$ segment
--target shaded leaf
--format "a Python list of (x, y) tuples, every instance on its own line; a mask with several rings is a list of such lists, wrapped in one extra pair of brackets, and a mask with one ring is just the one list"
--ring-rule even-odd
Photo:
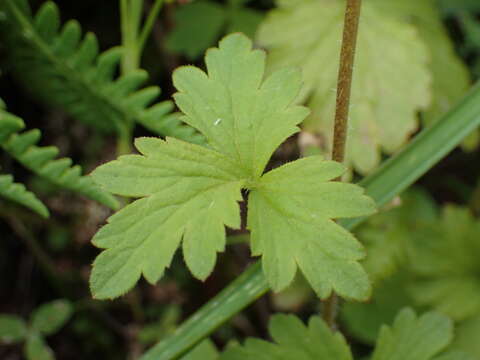
[(170, 51), (186, 54), (189, 59), (194, 59), (201, 55), (207, 48), (217, 40), (226, 21), (226, 11), (221, 5), (207, 1), (195, 1), (190, 4), (184, 5), (179, 7), (175, 14), (175, 19), (176, 23), (174, 29), (167, 39), (166, 45)]
[(307, 328), (297, 317), (290, 315), (281, 315), (277, 314), (271, 318), (269, 326), (269, 331), (275, 343), (266, 342), (266, 341), (252, 338), (247, 340), (243, 346), (238, 346), (232, 347), (220, 356), (220, 360), (293, 360), (318, 360), (322, 359), (351, 360), (353, 359), (350, 349), (341, 333), (332, 333), (326, 324), (318, 317), (311, 317)]
[(428, 230), (415, 244), (414, 255), (415, 257), (411, 263), (411, 268), (417, 275), (418, 280), (410, 288), (415, 300), (419, 304), (433, 307), (457, 320), (461, 320), (476, 314), (480, 311), (480, 280), (478, 276), (480, 269), (478, 258), (480, 251), (480, 222), (475, 219), (467, 209), (451, 205), (444, 208), (442, 215), (437, 221), (431, 224)]
[(42, 305), (36, 309), (31, 315), (30, 327), (42, 335), (50, 335), (56, 333), (70, 318), (73, 312), (73, 308), (70, 302), (66, 300), (56, 300)]
[(55, 358), (54, 354), (50, 347), (46, 344), (42, 336), (36, 333), (30, 333), (25, 344), (24, 349), (24, 353), (27, 360), (54, 360)]
[[(393, 17), (386, 16), (370, 1), (365, 1), (363, 5), (353, 83), (347, 161), (363, 174), (369, 172), (379, 164), (382, 151), (391, 154), (407, 141), (410, 135), (417, 127), (417, 112), (428, 107), (431, 99), (429, 61), (428, 49), (418, 35), (414, 27)], [(332, 132), (335, 107), (335, 94), (345, 6), (345, 1), (315, 0), (297, 0), (293, 1), (278, 1), (278, 8), (271, 12), (259, 30), (258, 41), (269, 50), (269, 69), (273, 70), (286, 66), (298, 66), (302, 68), (305, 82), (299, 102), (307, 102), (313, 112), (304, 124), (306, 128), (321, 133), (327, 140), (326, 152), (331, 154)]]
[(380, 333), (375, 350), (371, 360), (427, 360), (431, 359), (447, 347), (453, 338), (453, 322), (444, 316), (433, 312), (417, 317), (413, 310), (406, 308), (399, 313), (391, 327), (383, 326)]
[(22, 341), (26, 336), (27, 332), (26, 325), (23, 319), (17, 316), (13, 315), (5, 314), (0, 314), (0, 343), (7, 344), (16, 343)]

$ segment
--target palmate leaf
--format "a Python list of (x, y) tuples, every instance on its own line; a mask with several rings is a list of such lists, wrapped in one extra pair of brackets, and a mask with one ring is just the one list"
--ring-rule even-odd
[(457, 320), (462, 320), (479, 313), (480, 309), (480, 280), (478, 276), (480, 269), (478, 258), (480, 251), (480, 222), (473, 217), (467, 209), (450, 205), (445, 208), (441, 217), (430, 225), (429, 232), (425, 231), (422, 241), (415, 241), (414, 257), (411, 262), (411, 267), (417, 276), (417, 281), (410, 289), (415, 300), (420, 305), (433, 307)]
[[(81, 176), (81, 168), (77, 165), (72, 167), (72, 162), (69, 158), (55, 159), (59, 152), (57, 148), (53, 146), (45, 147), (39, 147), (35, 145), (40, 139), (42, 133), (37, 129), (32, 130), (22, 133), (18, 133), (25, 126), (23, 120), (6, 111), (0, 107), (0, 146), (14, 158), (24, 166), (36, 174), (46, 179), (53, 184), (80, 194), (99, 202), (113, 209), (118, 208), (119, 204), (117, 200), (110, 194), (104, 191), (92, 181), (92, 178)], [(11, 177), (4, 177), (5, 185), (10, 182), (12, 185), (11, 190), (17, 189), (18, 194), (25, 194), (24, 199), (21, 203), (25, 205), (29, 203), (31, 208), (44, 216), (48, 216), (48, 212), (44, 206), (40, 206), (33, 194), (25, 193), (20, 186), (11, 183)]]
[[(248, 339), (243, 346), (232, 347), (221, 355), (220, 360), (292, 360), (353, 360), (351, 351), (343, 335), (339, 332), (332, 332), (323, 320), (315, 316), (311, 317), (307, 328), (297, 317), (291, 315), (274, 315), (270, 321), (269, 331), (274, 343), (258, 339)], [(433, 312), (417, 317), (412, 310), (407, 308), (401, 311), (397, 316), (392, 327), (384, 325), (378, 339), (377, 344), (372, 356), (371, 360), (441, 360), (452, 359), (461, 360), (473, 360), (469, 355), (459, 352), (443, 354), (436, 358), (450, 343), (453, 337), (453, 322), (446, 317)]]
[[(234, 228), (241, 226), (237, 201), (242, 199), (240, 189), (250, 190), (248, 224), (253, 236), (252, 245), (253, 254), (264, 256), (264, 268), (270, 283), (277, 291), (285, 288), (292, 280), (298, 264), (320, 296), (327, 297), (333, 288), (346, 297), (364, 299), (369, 295), (369, 284), (365, 273), (357, 262), (363, 255), (361, 245), (332, 219), (367, 215), (374, 211), (373, 201), (365, 196), (362, 189), (354, 185), (328, 182), (346, 171), (342, 165), (316, 157), (307, 158), (284, 166), (262, 176), (266, 165), (275, 149), (289, 136), (298, 131), (297, 126), (309, 112), (306, 108), (292, 104), (300, 89), (301, 75), (297, 70), (283, 69), (264, 79), (265, 55), (261, 50), (252, 50), (251, 40), (240, 34), (233, 34), (223, 39), (218, 48), (207, 51), (206, 60), (208, 74), (195, 67), (188, 66), (176, 70), (173, 76), (174, 83), (179, 91), (174, 97), (184, 116), (183, 120), (205, 136), (211, 147), (205, 148), (171, 139), (164, 142), (158, 139), (137, 139), (136, 146), (142, 155), (124, 156), (95, 170), (92, 177), (109, 191), (119, 195), (142, 198), (127, 206), (108, 220), (109, 224), (100, 230), (93, 240), (96, 245), (106, 249), (95, 261), (91, 279), (92, 294), (99, 299), (119, 296), (132, 287), (142, 274), (152, 283), (156, 282), (170, 263), (176, 248), (182, 244), (185, 261), (192, 272), (198, 279), (205, 279), (213, 269), (217, 251), (222, 251), (225, 244), (225, 225)], [(314, 248), (315, 254), (302, 251), (301, 247)], [(299, 206), (301, 202), (309, 203), (304, 209)], [(312, 271), (315, 266), (321, 266), (321, 271)]]
[(202, 138), (192, 129), (179, 122), (177, 114), (172, 114), (173, 104), (169, 100), (149, 106), (158, 96), (160, 91), (158, 87), (152, 86), (138, 90), (148, 77), (147, 73), (141, 70), (134, 71), (118, 78), (115, 77), (121, 57), (121, 48), (114, 48), (99, 54), (98, 41), (94, 34), (88, 33), (83, 39), (80, 25), (74, 20), (68, 21), (59, 32), (60, 16), (56, 4), (48, 0), (33, 17), (27, 0), (5, 0), (0, 3), (0, 10), (5, 11), (7, 20), (2, 23), (0, 34), (8, 46), (8, 58), (17, 78), (37, 97), (49, 105), (61, 107), (75, 118), (91, 126), (108, 131), (126, 132), (136, 121), (156, 134), (174, 136), (191, 142), (202, 143)]
[[(363, 4), (353, 85), (349, 135), (347, 154), (349, 161), (359, 173), (368, 173), (379, 164), (382, 150), (390, 154), (406, 142), (409, 136), (417, 127), (416, 111), (427, 109), (431, 101), (429, 61), (428, 50), (412, 26), (393, 17), (384, 15), (372, 1), (366, 0)], [(300, 66), (303, 70), (305, 85), (298, 101), (307, 102), (313, 113), (304, 123), (307, 129), (320, 132), (327, 140), (327, 154), (331, 149), (338, 62), (340, 52), (345, 4), (344, 0), (278, 0), (278, 8), (271, 12), (259, 30), (258, 41), (270, 51), (269, 68), (273, 70), (286, 66)]]

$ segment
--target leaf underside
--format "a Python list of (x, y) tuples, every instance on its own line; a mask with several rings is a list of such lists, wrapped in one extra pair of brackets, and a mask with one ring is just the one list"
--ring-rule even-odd
[[(347, 151), (347, 163), (363, 174), (369, 173), (380, 163), (382, 151), (391, 154), (407, 141), (410, 135), (417, 127), (417, 112), (428, 108), (431, 100), (431, 76), (428, 66), (429, 58), (428, 49), (418, 35), (414, 26), (382, 13), (372, 1), (364, 1), (362, 11), (353, 82)], [(269, 50), (269, 69), (273, 70), (286, 66), (300, 66), (303, 71), (305, 84), (298, 101), (307, 103), (312, 111), (311, 116), (304, 122), (305, 129), (321, 133), (326, 139), (326, 154), (331, 153), (337, 77), (345, 6), (345, 1), (313, 0), (278, 1), (278, 8), (273, 10), (258, 31), (258, 42)]]

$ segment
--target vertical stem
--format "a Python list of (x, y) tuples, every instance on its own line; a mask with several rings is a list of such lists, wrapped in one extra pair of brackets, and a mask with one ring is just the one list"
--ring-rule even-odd
[(153, 28), (153, 26), (163, 4), (163, 0), (156, 0), (150, 11), (148, 16), (144, 24), (138, 39), (138, 44), (139, 52), (142, 53), (146, 42)]
[(347, 0), (342, 47), (341, 54), (337, 90), (336, 110), (335, 121), (333, 147), (332, 158), (334, 161), (343, 162), (345, 153), (348, 124), (349, 109), (353, 69), (357, 39), (358, 28), (361, 8), (361, 0)]
[[(362, 0), (347, 0), (345, 15), (344, 28), (337, 88), (336, 108), (333, 145), (332, 156), (332, 160), (339, 162), (344, 162), (347, 137), (350, 100), (353, 70), (361, 8)], [(336, 323), (337, 309), (339, 300), (337, 294), (333, 293), (323, 304), (323, 317), (332, 330), (336, 330)], [(341, 181), (341, 178), (337, 178), (336, 181)]]

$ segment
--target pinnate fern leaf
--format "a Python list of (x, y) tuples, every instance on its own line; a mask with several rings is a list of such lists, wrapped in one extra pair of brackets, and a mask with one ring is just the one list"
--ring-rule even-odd
[(8, 200), (15, 202), (28, 208), (32, 210), (37, 213), (43, 217), (47, 218), (49, 215), (49, 211), (45, 206), (33, 193), (28, 191), (23, 184), (15, 183), (11, 175), (0, 175), (0, 196)]
[(26, 0), (5, 0), (0, 5), (0, 9), (7, 12), (7, 21), (2, 24), (2, 35), (9, 46), (9, 59), (17, 77), (29, 91), (49, 105), (61, 107), (71, 115), (89, 125), (107, 131), (128, 132), (136, 121), (155, 133), (161, 135), (174, 136), (192, 142), (201, 143), (203, 139), (190, 128), (180, 123), (177, 114), (172, 114), (173, 104), (169, 101), (160, 102), (150, 106), (160, 93), (160, 89), (154, 85), (138, 90), (146, 81), (149, 75), (143, 70), (134, 71), (118, 78), (115, 77), (121, 57), (122, 48), (113, 48), (100, 54), (97, 38), (94, 34), (88, 32), (82, 40), (82, 31), (78, 21), (70, 20), (60, 29), (60, 16), (56, 4), (48, 0), (33, 16)]
[[(39, 147), (35, 145), (39, 140), (41, 135), (38, 129), (31, 130), (23, 133), (18, 132), (25, 127), (23, 120), (0, 108), (0, 146), (14, 158), (24, 166), (36, 174), (46, 179), (57, 186), (73, 191), (115, 209), (119, 206), (118, 201), (110, 194), (104, 191), (89, 178), (81, 175), (81, 169), (78, 165), (71, 167), (72, 162), (69, 158), (55, 159), (59, 152), (57, 148), (53, 146), (45, 147)], [(7, 176), (3, 178), (6, 187), (9, 184), (12, 200), (13, 194), (21, 194), (24, 200), (20, 201), (23, 204), (31, 203), (31, 208), (44, 216), (48, 216), (48, 212), (43, 205), (39, 207), (38, 200), (32, 203), (30, 199), (36, 199), (33, 194), (26, 192), (23, 186), (13, 183), (11, 177)]]
[(263, 255), (265, 273), (274, 290), (281, 290), (291, 282), (298, 264), (320, 296), (327, 297), (334, 288), (346, 297), (365, 299), (369, 292), (368, 280), (358, 261), (363, 255), (362, 248), (355, 239), (331, 219), (367, 215), (374, 211), (373, 201), (365, 196), (359, 186), (329, 181), (341, 175), (346, 169), (340, 164), (313, 157), (294, 162), (262, 175), (273, 152), (287, 137), (298, 131), (297, 126), (309, 112), (306, 108), (292, 104), (300, 89), (302, 77), (297, 70), (283, 69), (265, 78), (265, 53), (259, 50), (252, 50), (251, 40), (240, 34), (233, 34), (223, 39), (218, 47), (208, 51), (206, 57), (207, 73), (190, 66), (179, 68), (172, 77), (179, 92), (173, 97), (184, 114), (183, 120), (203, 134), (209, 143), (209, 149), (172, 139), (137, 139), (136, 146), (141, 154), (121, 157), (96, 169), (93, 178), (112, 193), (141, 199), (135, 201), (110, 218), (108, 224), (99, 231), (92, 241), (104, 250), (94, 262), (91, 284), (94, 297), (109, 298), (121, 295), (133, 286), (142, 274), (152, 283), (156, 282), (170, 263), (175, 250), (182, 244), (186, 264), (197, 278), (205, 279), (214, 268), (216, 252), (223, 250), (225, 243), (225, 225), (234, 228), (240, 227), (239, 202), (242, 188), (250, 190), (248, 226), (252, 232), (252, 248), (254, 255)]

